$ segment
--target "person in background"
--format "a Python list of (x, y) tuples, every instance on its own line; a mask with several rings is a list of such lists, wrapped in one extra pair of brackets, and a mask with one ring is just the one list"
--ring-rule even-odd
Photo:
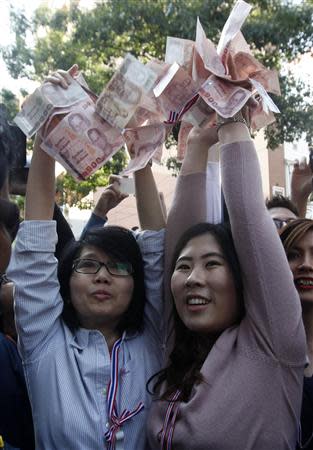
[(285, 250), (291, 271), (293, 275), (294, 283), (300, 298), (302, 309), (302, 316), (306, 334), (308, 362), (304, 371), (301, 422), (300, 434), (297, 449), (304, 449), (313, 450), (313, 221), (309, 219), (298, 219), (291, 222), (280, 230), (280, 237)]
[(35, 450), (33, 428), (31, 411), (26, 388), (21, 360), (16, 347), (16, 333), (14, 321), (13, 302), (13, 285), (8, 278), (6, 274), (7, 267), (9, 263), (11, 252), (11, 242), (13, 241), (19, 222), (19, 212), (15, 204), (9, 202), (1, 198), (0, 201), (0, 369), (0, 435), (5, 443), (5, 448), (17, 448), (21, 450)]
[(288, 198), (284, 196), (280, 195), (276, 195), (271, 199), (267, 199), (265, 203), (270, 215), (273, 220), (275, 225), (278, 230), (299, 217), (299, 213), (297, 208), (293, 202)]

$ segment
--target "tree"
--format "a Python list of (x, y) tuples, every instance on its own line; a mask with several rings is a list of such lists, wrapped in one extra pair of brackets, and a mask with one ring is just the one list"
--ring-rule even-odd
[[(196, 16), (199, 16), (207, 35), (216, 44), (220, 33), (233, 5), (233, 1), (207, 0), (104, 0), (98, 2), (93, 10), (80, 10), (78, 0), (72, 0), (69, 6), (53, 11), (43, 6), (36, 10), (33, 19), (29, 22), (22, 11), (11, 10), (12, 28), (16, 35), (15, 42), (11, 47), (2, 49), (3, 57), (12, 76), (17, 77), (23, 75), (33, 79), (42, 79), (44, 75), (58, 68), (66, 69), (74, 63), (78, 63), (92, 89), (99, 93), (114, 71), (118, 59), (129, 51), (144, 62), (152, 58), (164, 59), (166, 36), (175, 36), (190, 39), (195, 39)], [(313, 44), (312, 20), (313, 10), (313, 0), (306, 0), (297, 5), (287, 0), (249, 0), (254, 7), (243, 28), (243, 32), (258, 59), (268, 67), (281, 70), (284, 64), (293, 60), (311, 49)], [(269, 148), (274, 148), (284, 141), (292, 141), (302, 133), (306, 133), (308, 141), (312, 144), (313, 126), (312, 118), (313, 107), (308, 100), (312, 94), (311, 90), (289, 76), (281, 76), (281, 85), (283, 96), (275, 99), (282, 112), (274, 127), (268, 127), (266, 133)], [(30, 31), (35, 41), (33, 49), (27, 46), (26, 36)]]
[(110, 174), (117, 174), (120, 172), (121, 168), (125, 166), (126, 158), (125, 152), (119, 151), (108, 163), (86, 180), (79, 183), (75, 181), (73, 177), (66, 173), (58, 176), (56, 183), (57, 190), (60, 194), (61, 198), (61, 203), (70, 206), (77, 206), (81, 209), (91, 208), (92, 205), (88, 202), (81, 200), (88, 195), (90, 191), (95, 191), (97, 187), (108, 185)]
[(7, 117), (11, 121), (15, 116), (19, 110), (19, 105), (18, 100), (14, 93), (7, 89), (3, 88), (0, 92), (0, 103), (5, 105), (6, 109)]

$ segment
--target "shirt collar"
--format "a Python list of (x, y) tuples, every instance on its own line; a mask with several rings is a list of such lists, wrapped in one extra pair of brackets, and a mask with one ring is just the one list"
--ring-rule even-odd
[[(74, 333), (72, 339), (70, 343), (70, 345), (80, 350), (82, 350), (87, 347), (89, 342), (90, 336), (91, 334), (96, 333), (103, 337), (103, 335), (97, 330), (90, 330), (82, 328), (78, 328)], [(138, 331), (130, 332), (125, 331), (122, 337), (122, 341), (126, 340), (124, 341), (130, 340), (138, 336), (139, 332)]]

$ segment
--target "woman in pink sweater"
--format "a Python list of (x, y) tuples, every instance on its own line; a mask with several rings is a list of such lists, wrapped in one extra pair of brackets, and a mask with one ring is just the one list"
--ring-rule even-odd
[[(285, 255), (275, 228), (264, 205), (258, 159), (246, 124), (229, 121), (220, 126), (222, 185), (230, 219), (231, 234), (225, 225), (200, 224), (185, 233), (178, 244), (174, 255), (171, 280), (171, 291), (175, 306), (174, 317), (175, 336), (173, 349), (167, 366), (154, 381), (155, 400), (149, 414), (148, 425), (148, 436), (150, 449), (201, 450), (272, 450), (295, 449), (300, 412), (303, 375), (305, 360), (305, 339), (299, 300)], [(175, 221), (168, 218), (168, 243), (177, 231), (172, 225)]]

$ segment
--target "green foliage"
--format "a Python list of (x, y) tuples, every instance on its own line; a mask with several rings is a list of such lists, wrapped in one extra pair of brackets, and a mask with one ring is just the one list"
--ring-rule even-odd
[(18, 112), (19, 108), (18, 100), (15, 95), (11, 91), (4, 88), (0, 91), (0, 103), (2, 103), (6, 106), (7, 118), (10, 120), (12, 120)]
[(172, 172), (172, 176), (177, 177), (179, 173), (182, 163), (178, 161), (176, 157), (169, 157), (166, 162), (166, 167)]
[(88, 209), (93, 206), (93, 205), (88, 202), (81, 200), (88, 195), (90, 191), (95, 191), (97, 187), (108, 185), (110, 174), (118, 174), (125, 165), (126, 161), (126, 157), (125, 152), (121, 150), (114, 156), (115, 157), (85, 181), (77, 183), (74, 178), (67, 173), (59, 175), (56, 182), (56, 187), (61, 199), (61, 204), (66, 204), (69, 206), (77, 206), (82, 209)]
[(313, 146), (313, 115), (312, 100), (313, 94), (312, 90), (302, 82), (295, 79), (290, 72), (286, 75), (281, 77), (281, 83), (282, 97), (273, 96), (274, 100), (282, 114), (276, 115), (276, 122), (265, 130), (265, 135), (269, 148), (274, 149), (282, 142), (292, 142), (300, 138), (305, 134), (309, 146)]
[[(59, 68), (66, 69), (76, 62), (80, 66), (92, 90), (99, 94), (115, 70), (118, 57), (123, 57), (126, 52), (130, 52), (145, 62), (152, 58), (163, 59), (167, 35), (195, 40), (196, 17), (199, 16), (208, 37), (216, 43), (234, 2), (226, 0), (106, 0), (98, 1), (93, 9), (84, 11), (80, 9), (78, 0), (72, 0), (69, 5), (58, 10), (51, 10), (43, 5), (37, 9), (32, 20), (28, 22), (23, 11), (11, 10), (12, 29), (15, 34), (15, 42), (10, 48), (2, 48), (2, 54), (12, 77), (28, 76), (33, 79), (40, 80), (50, 72)], [(313, 0), (303, 0), (299, 5), (289, 0), (248, 0), (254, 7), (243, 28), (243, 32), (257, 58), (268, 67), (280, 70), (285, 62), (291, 61), (313, 47), (313, 31), (312, 27)], [(275, 99), (282, 114), (277, 116), (277, 123), (266, 131), (269, 147), (273, 148), (284, 141), (293, 141), (304, 132), (311, 143), (313, 132), (313, 107), (308, 99), (311, 94), (305, 86), (301, 86), (291, 76), (285, 76), (280, 79), (283, 96)], [(29, 33), (33, 36), (34, 44), (33, 48), (28, 47), (26, 38)], [(72, 192), (81, 188), (73, 186)]]

